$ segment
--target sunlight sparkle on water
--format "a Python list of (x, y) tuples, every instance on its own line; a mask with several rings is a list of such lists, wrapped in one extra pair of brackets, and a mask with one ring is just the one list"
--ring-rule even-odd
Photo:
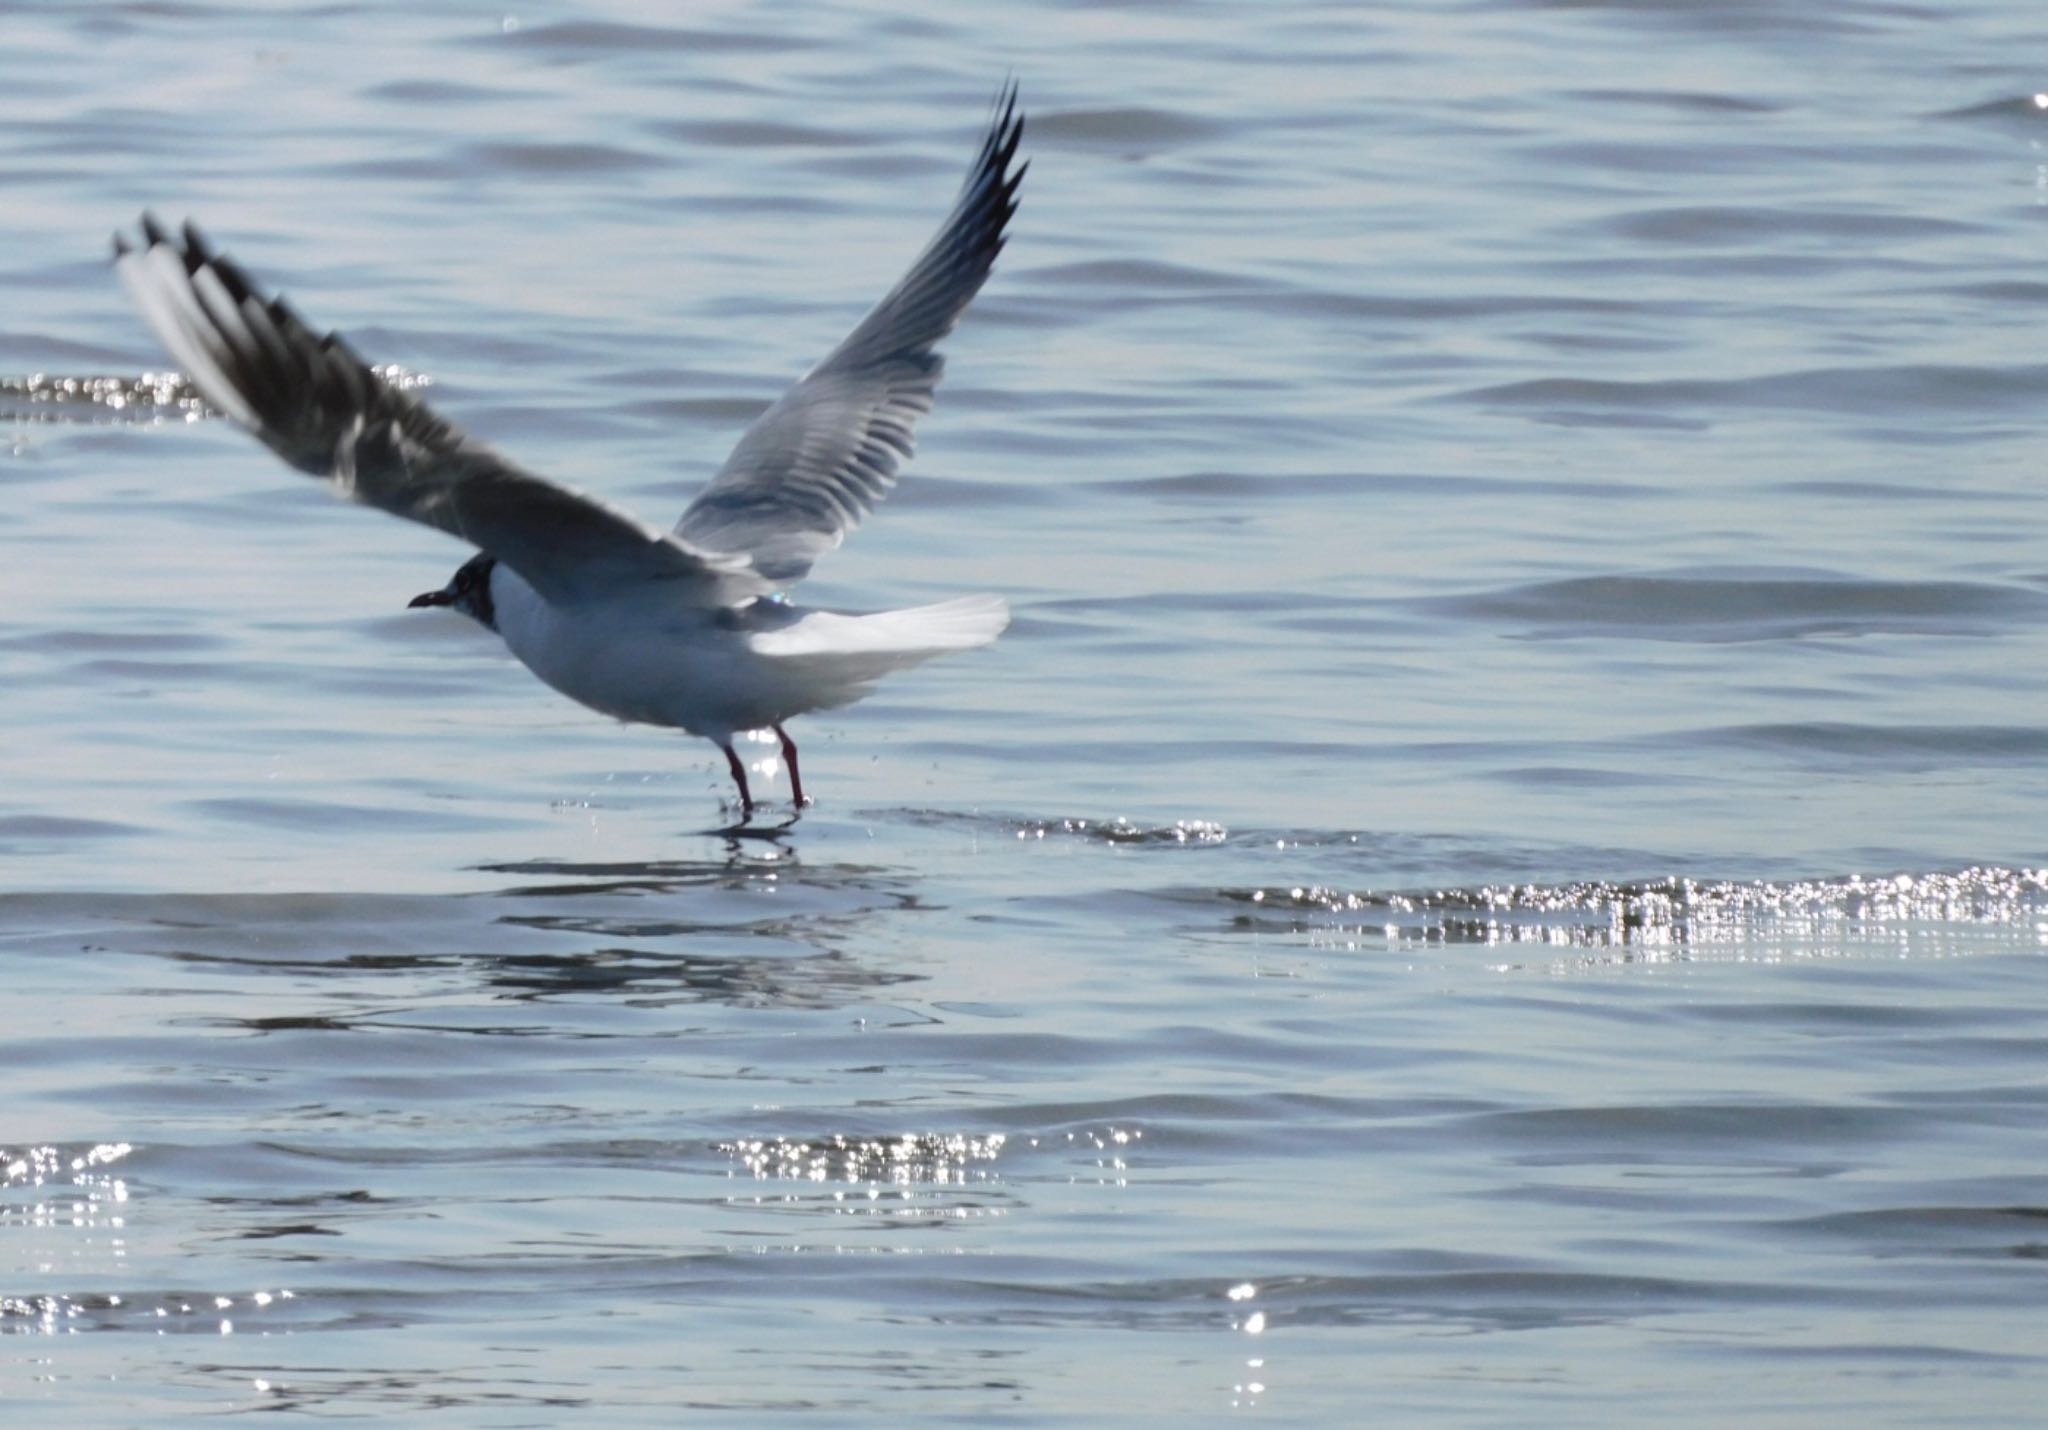
[(1678, 878), (1634, 882), (1590, 881), (1554, 885), (1516, 884), (1416, 891), (1354, 892), (1320, 886), (1218, 890), (1220, 898), (1257, 909), (1232, 920), (1239, 932), (1303, 936), (1312, 948), (1327, 952), (1386, 951), (1419, 947), (1522, 946), (1589, 951), (1595, 963), (1678, 961), (1724, 952), (1729, 956), (1826, 956), (1837, 946), (1867, 950), (1878, 940), (1904, 956), (1942, 956), (1961, 941), (1982, 949), (1986, 928), (2007, 931), (2012, 946), (2036, 950), (2048, 941), (2048, 872), (1976, 866), (1962, 871), (1786, 881), (1706, 881)]
[[(16, 422), (114, 422), (152, 425), (168, 422), (194, 422), (218, 416), (183, 376), (176, 371), (148, 371), (135, 375), (56, 375), (38, 372), (20, 378), (0, 377), (0, 417)], [(402, 390), (415, 390), (431, 385), (430, 378), (387, 363), (373, 368), (384, 380)]]
[(720, 1144), (719, 1148), (738, 1163), (728, 1176), (746, 1174), (757, 1182), (781, 1181), (813, 1184), (820, 1190), (730, 1197), (730, 1203), (803, 1212), (886, 1219), (939, 1216), (960, 1220), (1003, 1216), (1005, 1210), (984, 1192), (962, 1197), (967, 1186), (988, 1187), (997, 1181), (991, 1167), (1007, 1139), (1001, 1134), (908, 1134), (893, 1138), (863, 1138), (840, 1135), (810, 1140), (777, 1137)]
[(1203, 845), (1224, 843), (1230, 835), (1227, 827), (1213, 821), (1194, 819), (1178, 820), (1169, 825), (1140, 825), (1120, 816), (1107, 821), (1073, 818), (1051, 821), (1021, 822), (1014, 832), (1018, 840), (1042, 840), (1057, 834), (1082, 837), (1112, 844), (1148, 844)]
[[(55, 1145), (0, 1150), (0, 1229), (62, 1238), (48, 1244), (73, 1261), (83, 1252), (125, 1268), (129, 1245), (125, 1233), (125, 1209), (134, 1196), (127, 1182), (106, 1169), (130, 1156), (136, 1149), (127, 1142), (106, 1142), (71, 1151)], [(148, 1305), (154, 1298), (114, 1292), (88, 1294), (50, 1291), (30, 1296), (0, 1295), (0, 1334), (69, 1335), (85, 1330), (130, 1324), (133, 1317), (193, 1330), (202, 1316), (204, 1328), (222, 1335), (235, 1334), (234, 1320), (218, 1315), (235, 1305), (235, 1296), (218, 1293), (196, 1299), (175, 1298)], [(246, 1299), (258, 1311), (295, 1298), (294, 1291), (280, 1289), (252, 1291)], [(26, 1199), (16, 1200), (9, 1193), (22, 1193)]]
[(988, 1169), (977, 1164), (994, 1162), (1007, 1140), (1003, 1134), (905, 1134), (896, 1138), (860, 1138), (837, 1135), (812, 1141), (780, 1137), (720, 1144), (719, 1150), (733, 1157), (756, 1179), (825, 1181), (957, 1184), (971, 1177), (987, 1177)]

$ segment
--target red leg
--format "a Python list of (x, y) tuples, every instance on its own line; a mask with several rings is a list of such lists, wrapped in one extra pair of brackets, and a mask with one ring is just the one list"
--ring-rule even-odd
[(744, 767), (731, 744), (722, 744), (721, 747), (727, 759), (730, 772), (738, 788), (742, 804), (742, 817), (751, 816), (754, 807)]
[(789, 769), (794, 805), (800, 809), (810, 803), (804, 795), (799, 770), (797, 748), (793, 740), (779, 723), (772, 727), (779, 738), (783, 755)]

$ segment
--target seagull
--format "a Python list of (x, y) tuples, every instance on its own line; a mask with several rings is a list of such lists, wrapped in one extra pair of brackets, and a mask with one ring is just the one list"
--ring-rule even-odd
[(326, 480), (344, 496), (454, 535), (479, 549), (442, 588), (412, 598), (410, 607), (451, 607), (496, 632), (534, 675), (566, 696), (619, 720), (681, 729), (719, 745), (738, 788), (743, 822), (757, 807), (733, 742), (737, 733), (771, 729), (779, 740), (797, 810), (808, 805), (787, 720), (861, 699), (882, 676), (943, 654), (989, 645), (1009, 623), (1007, 602), (991, 594), (863, 615), (799, 610), (782, 595), (888, 494), (913, 446), (913, 421), (930, 410), (944, 361), (935, 349), (984, 284), (1001, 249), (1027, 164), (1016, 161), (1024, 123), (1013, 81), (999, 96), (986, 137), (949, 216), (903, 278), (837, 347), (760, 415), (670, 532), (658, 530), (608, 502), (531, 472), (464, 432), (372, 368), (337, 334), (320, 335), (280, 298), (270, 296), (189, 222), (173, 234), (145, 212), (138, 240), (116, 233), (113, 262), (148, 324), (206, 401), (300, 471)]

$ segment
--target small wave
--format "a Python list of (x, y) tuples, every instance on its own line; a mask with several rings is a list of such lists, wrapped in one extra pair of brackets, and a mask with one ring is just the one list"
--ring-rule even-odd
[(1866, 1254), (2007, 1259), (2037, 1262), (2048, 1260), (2048, 1207), (2022, 1204), (1993, 1206), (1938, 1203), (1890, 1206), (1788, 1218), (1770, 1225), (1773, 1232), (1802, 1240), (1828, 1242), (1866, 1249)]
[[(120, 1247), (140, 1189), (129, 1161), (138, 1148), (122, 1140), (90, 1143), (46, 1143), (0, 1147), (0, 1225), (61, 1240), (67, 1254), (56, 1259), (74, 1274), (91, 1264), (95, 1244)], [(89, 1330), (138, 1330), (154, 1335), (183, 1332), (217, 1335), (277, 1326), (298, 1296), (284, 1287), (251, 1291), (242, 1287), (202, 1293), (183, 1288), (105, 1290), (109, 1278), (128, 1270), (116, 1249), (113, 1262), (83, 1273), (95, 1290), (64, 1290), (51, 1285), (48, 1274), (37, 1278), (46, 1288), (31, 1292), (19, 1287), (0, 1289), (0, 1335), (70, 1335)]]
[[(194, 1292), (183, 1290), (108, 1292), (52, 1292), (26, 1296), (0, 1295), (0, 1334), (72, 1335), (84, 1330), (136, 1331), (159, 1337), (168, 1333), (228, 1336), (240, 1331), (268, 1336), (275, 1330), (305, 1328), (305, 1317), (281, 1314), (299, 1310), (296, 1293), (288, 1289), (232, 1292)], [(257, 1386), (267, 1389), (269, 1383), (258, 1379)]]
[(1782, 105), (1752, 96), (1705, 92), (1594, 88), (1572, 91), (1570, 96), (1597, 103), (1671, 110), (1683, 114), (1767, 114), (1780, 112)]
[(1232, 272), (1144, 258), (1087, 260), (1038, 269), (1034, 280), (1060, 288), (1110, 293), (1121, 299), (1157, 298), (1164, 294), (1183, 301), (1187, 296), (1253, 292), (1263, 294), (1275, 289), (1270, 281)]
[(908, 823), (929, 827), (966, 825), (1026, 841), (1065, 838), (1112, 845), (1203, 846), (1222, 844), (1230, 838), (1230, 831), (1220, 823), (1194, 818), (1174, 821), (1170, 824), (1140, 824), (1119, 816), (1105, 819), (1085, 817), (1033, 817), (969, 814), (935, 810), (914, 810), (901, 812)]
[(1804, 239), (1836, 244), (1972, 233), (1977, 227), (1954, 220), (1880, 210), (1816, 209), (1751, 206), (1682, 206), (1632, 211), (1601, 221), (1602, 230), (1630, 240), (1660, 243), (1722, 245), (1779, 244)]
[(1805, 411), (1896, 420), (1902, 411), (1938, 412), (1948, 423), (1963, 415), (2033, 412), (2048, 395), (2048, 366), (2023, 364), (2006, 367), (1906, 364), (1886, 366), (1810, 369), (1742, 378), (1637, 380), (1567, 377), (1530, 379), (1447, 394), (1446, 400), (1541, 412), (1554, 419), (1578, 412), (1584, 420), (1641, 420), (1646, 412), (1662, 420), (1677, 420), (1675, 412), (1701, 409)]
[(867, 140), (851, 132), (777, 121), (726, 119), (659, 119), (646, 122), (642, 127), (646, 132), (679, 142), (710, 147), (737, 148), (857, 148)]
[(517, 102), (531, 92), (471, 83), (444, 77), (416, 77), (388, 81), (367, 86), (359, 92), (365, 99), (420, 106)]
[(2048, 97), (2036, 90), (2024, 94), (2004, 96), (1981, 102), (1931, 113), (1927, 117), (1937, 120), (1984, 123), (1990, 122), (2014, 128), (2020, 132), (2038, 134), (2042, 125), (2048, 125)]
[(698, 55), (743, 52), (773, 52), (786, 48), (786, 41), (774, 35), (594, 20), (572, 20), (524, 26), (513, 19), (500, 27), (499, 31), (479, 38), (475, 43), (492, 46), (505, 45), (579, 60), (591, 54), (626, 54), (675, 51)]
[(1420, 495), (1434, 498), (1545, 495), (1599, 500), (1608, 503), (1661, 496), (1654, 487), (1620, 481), (1422, 472), (1349, 471), (1297, 472), (1195, 470), (1161, 475), (1093, 480), (1074, 484), (1077, 488), (1109, 495), (1149, 499), (1176, 508), (1190, 502), (1240, 503), (1317, 503), (1335, 499), (1353, 501), (1381, 495)]
[[(1402, 945), (1538, 946), (1619, 955), (1625, 960), (1683, 960), (1716, 949), (1752, 958), (1822, 956), (1837, 945), (1897, 954), (1906, 937), (1938, 940), (1944, 932), (2008, 935), (1997, 945), (2035, 949), (2048, 939), (2048, 870), (1985, 866), (1950, 872), (1851, 875), (1791, 881), (1704, 881), (1680, 876), (1649, 880), (1495, 884), (1428, 890), (1355, 892), (1324, 886), (1220, 889), (1215, 896), (1240, 910), (1231, 923), (1242, 932), (1304, 932), (1314, 941), (1354, 944), (1375, 935)], [(1884, 931), (1897, 932), (1898, 942), (1879, 938)]]
[[(1537, 0), (1536, 9), (1591, 13), (1651, 29), (1676, 31), (1708, 37), (1718, 44), (1729, 43), (1732, 36), (1775, 36), (1790, 41), (1818, 42), (1865, 38), (1906, 23), (1925, 25), (1935, 14), (1900, 5), (1787, 6), (1763, 0), (1698, 0), (1694, 3), (1673, 4), (1668, 0)], [(1493, 8), (1512, 8), (1519, 13), (1528, 7), (1520, 0), (1511, 7), (1489, 0)]]
[(1163, 146), (1196, 142), (1225, 132), (1219, 123), (1190, 112), (1143, 107), (1117, 107), (1050, 111), (1031, 120), (1034, 137), (1054, 143)]
[[(742, 1008), (821, 1011), (869, 1006), (885, 994), (923, 981), (923, 975), (871, 968), (821, 950), (819, 921), (795, 917), (729, 924), (646, 920), (605, 929), (584, 921), (505, 918), (499, 925), (543, 932), (597, 934), (605, 943), (568, 954), (498, 954), (475, 957), (470, 963), (501, 996), (523, 1002), (565, 997), (628, 996), (640, 1008), (718, 1005)], [(646, 941), (672, 939), (702, 947), (719, 937), (744, 939), (744, 954), (662, 954), (644, 949)], [(394, 1027), (389, 1018), (369, 1014), (350, 1022), (355, 1027)], [(467, 1027), (465, 1031), (492, 1033), (505, 1029)], [(412, 1020), (404, 1025), (416, 1029), (429, 1025)]]
[(1002, 1132), (988, 1133), (908, 1133), (892, 1136), (830, 1134), (811, 1138), (772, 1136), (719, 1143), (718, 1148), (752, 1179), (858, 1183), (885, 1182), (900, 1185), (920, 1183), (955, 1184), (988, 1178), (1008, 1139)]
[(1943, 291), (1947, 294), (2001, 307), (2017, 304), (2037, 305), (2048, 304), (2048, 282), (2023, 279), (2007, 279), (1949, 285)]
[(0, 817), (0, 851), (18, 855), (48, 848), (65, 846), (77, 841), (129, 836), (145, 832), (140, 825), (105, 820), (53, 815), (20, 814)]
[(424, 809), (402, 804), (345, 803), (331, 800), (243, 797), (199, 797), (185, 802), (185, 808), (230, 825), (293, 832), (348, 829), (368, 834), (386, 834), (398, 828), (450, 833), (466, 833), (489, 827), (489, 819), (446, 809)]
[(1881, 768), (1891, 775), (1935, 767), (1952, 770), (1965, 763), (2010, 764), (2032, 768), (2048, 757), (2048, 731), (2035, 726), (1954, 723), (1879, 725), (1840, 721), (1805, 721), (1749, 724), (1690, 730), (1664, 738), (1694, 751), (1706, 746), (1785, 753), (1794, 757), (1805, 770), (1821, 762)]
[(1618, 636), (1677, 641), (1722, 642), (1773, 640), (1805, 636), (1889, 633), (1957, 634), (1996, 625), (2038, 621), (2048, 609), (2048, 597), (2027, 588), (1970, 582), (1873, 580), (1825, 572), (1707, 570), (1580, 577), (1510, 586), (1477, 593), (1422, 599), (1423, 609), (1472, 621), (1515, 623), (1546, 637)]
[(464, 163), (476, 163), (478, 172), (507, 173), (535, 178), (561, 174), (576, 177), (654, 167), (659, 161), (653, 156), (621, 145), (586, 142), (528, 142), (487, 143), (474, 146)]

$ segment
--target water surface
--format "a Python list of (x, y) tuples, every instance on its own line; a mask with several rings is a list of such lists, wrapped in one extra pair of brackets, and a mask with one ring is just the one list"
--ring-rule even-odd
[[(2023, 1421), (2043, 1394), (2048, 906), (2048, 503), (2040, 468), (2048, 115), (2041, 18), (2024, 4), (1080, 5), (636, 7), (426, 14), (420, 7), (93, 4), (10, 14), (1, 48), (0, 489), (8, 496), (0, 630), (0, 1048), (0, 1405), (86, 1425), (267, 1409), (478, 1424), (667, 1423), (694, 1406), (751, 1422), (1280, 1420), (1835, 1424)], [(817, 807), (774, 837), (722, 837), (723, 762), (701, 741), (609, 724), (552, 696), (460, 619), (403, 609), (463, 558), (445, 539), (336, 502), (182, 399), (106, 267), (105, 235), (144, 207), (197, 219), (242, 261), (520, 460), (666, 520), (761, 408), (860, 317), (942, 216), (1005, 72), (1022, 81), (1032, 165), (1010, 249), (949, 348), (950, 372), (900, 491), (802, 590), (810, 603), (865, 609), (997, 589), (1019, 618), (996, 648), (898, 678), (862, 706), (798, 723)]]

